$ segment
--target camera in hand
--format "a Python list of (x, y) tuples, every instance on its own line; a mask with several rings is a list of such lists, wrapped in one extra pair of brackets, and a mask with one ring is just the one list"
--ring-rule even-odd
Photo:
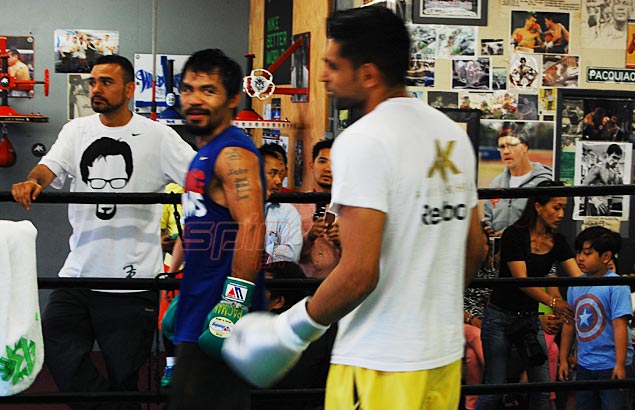
[(537, 340), (538, 325), (536, 319), (536, 315), (532, 314), (528, 314), (518, 318), (517, 320), (507, 326), (505, 330), (505, 334), (517, 348), (522, 357), (526, 358), (529, 364), (533, 366), (537, 366), (541, 365), (547, 360), (547, 356), (543, 348)]
[(323, 217), (324, 216), (326, 211), (326, 207), (324, 206), (319, 206), (313, 216), (313, 221), (315, 221), (319, 218)]

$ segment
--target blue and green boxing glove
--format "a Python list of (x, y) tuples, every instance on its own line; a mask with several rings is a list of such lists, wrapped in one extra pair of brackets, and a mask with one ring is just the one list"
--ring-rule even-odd
[(255, 287), (254, 283), (244, 280), (232, 277), (228, 277), (225, 282), (223, 289), (221, 300), (208, 315), (205, 323), (207, 324), (199, 338), (199, 345), (204, 352), (213, 357), (222, 360), (221, 355), (222, 346), (225, 341), (230, 335), (235, 324), (242, 316), (248, 313), (248, 309), (251, 303)]

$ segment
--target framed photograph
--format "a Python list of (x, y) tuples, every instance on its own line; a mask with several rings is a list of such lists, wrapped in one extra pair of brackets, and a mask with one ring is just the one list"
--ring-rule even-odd
[(635, 142), (635, 92), (625, 91), (558, 88), (556, 102), (556, 162), (554, 172), (555, 177), (570, 185), (574, 185), (577, 168), (581, 166), (582, 155), (576, 156), (577, 145), (586, 141), (600, 141), (614, 143), (630, 143)]
[(413, 23), (426, 24), (460, 25), (477, 26), (487, 26), (487, 0), (462, 0), (449, 2), (442, 0), (413, 0), (413, 4), (412, 17)]
[(480, 123), (478, 155), (479, 159), (478, 172), (478, 188), (495, 188), (492, 184), (496, 177), (505, 171), (508, 166), (503, 157), (504, 155), (498, 149), (498, 139), (502, 129), (513, 129), (515, 134), (524, 137), (528, 146), (528, 157), (531, 162), (537, 162), (553, 170), (554, 156), (554, 124), (550, 122), (483, 119)]
[(119, 54), (119, 31), (85, 29), (66, 28), (68, 29), (56, 29), (54, 32), (54, 51), (55, 73), (90, 73), (96, 59), (102, 55), (106, 55)]
[[(480, 120), (481, 113), (479, 109), (444, 108), (437, 108), (451, 119), (463, 127), (470, 138), (475, 152), (478, 152), (479, 146)], [(476, 176), (478, 181), (478, 162), (477, 164)]]
[[(34, 80), (34, 40), (33, 36), (4, 36), (6, 39), (6, 52), (8, 55), (7, 65), (7, 73), (17, 80)], [(9, 86), (8, 97), (26, 97), (31, 98), (35, 95), (33, 89), (28, 91), (24, 90), (12, 89)]]
[[(623, 142), (601, 141), (587, 141), (579, 141), (576, 146), (575, 171), (574, 181), (576, 186), (582, 186), (630, 184), (631, 180), (632, 144)], [(605, 195), (607, 196), (574, 197), (574, 205), (573, 220), (584, 220), (588, 217), (610, 217), (617, 218), (621, 221), (627, 221), (629, 216), (629, 197), (625, 195)]]

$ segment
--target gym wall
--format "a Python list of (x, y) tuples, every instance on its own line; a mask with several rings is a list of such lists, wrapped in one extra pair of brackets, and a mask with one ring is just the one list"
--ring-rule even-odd
[[(35, 81), (43, 81), (45, 68), (50, 69), (50, 92), (48, 97), (43, 96), (43, 85), (35, 85), (35, 98), (9, 98), (9, 104), (20, 113), (38, 112), (49, 117), (49, 123), (8, 124), (9, 138), (17, 152), (17, 163), (9, 168), (0, 168), (0, 191), (10, 191), (12, 184), (23, 180), (40, 159), (31, 154), (32, 145), (39, 142), (50, 148), (67, 119), (67, 74), (56, 74), (54, 69), (53, 34), (55, 30), (68, 28), (118, 31), (120, 39), (120, 54), (132, 60), (134, 53), (152, 53), (153, 0), (49, 0), (45, 2), (33, 0), (23, 0), (4, 5), (2, 13), (0, 35), (14, 36), (33, 35), (35, 47)], [(244, 67), (244, 55), (248, 48), (249, 22), (249, 0), (158, 0), (157, 54), (188, 54), (204, 48), (221, 48)], [(70, 232), (65, 204), (35, 204), (28, 213), (15, 203), (0, 203), (0, 218), (7, 220), (31, 220), (38, 229), (37, 249), (38, 261), (38, 276), (43, 277), (56, 277), (68, 253), (68, 239)], [(45, 306), (47, 291), (42, 291), (41, 306)]]

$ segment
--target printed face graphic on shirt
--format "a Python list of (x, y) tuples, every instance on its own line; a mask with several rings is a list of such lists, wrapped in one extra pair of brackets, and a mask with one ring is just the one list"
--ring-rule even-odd
[[(133, 165), (131, 149), (127, 143), (119, 141), (106, 137), (102, 137), (88, 146), (82, 155), (80, 162), (80, 169), (82, 181), (88, 185), (92, 190), (102, 190), (107, 192), (124, 188), (128, 183), (133, 171)], [(102, 220), (109, 220), (113, 218), (116, 212), (116, 204), (97, 204), (96, 209), (96, 217)]]

